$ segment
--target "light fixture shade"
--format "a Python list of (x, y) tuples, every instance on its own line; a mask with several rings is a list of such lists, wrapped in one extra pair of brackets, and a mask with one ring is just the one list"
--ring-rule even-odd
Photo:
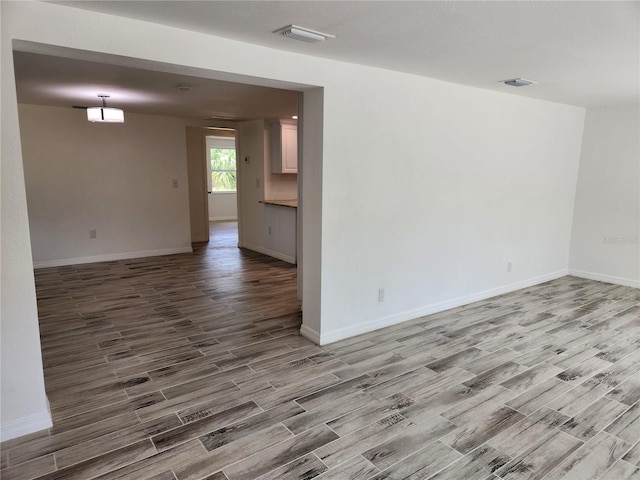
[(115, 108), (105, 107), (91, 107), (87, 109), (87, 117), (88, 121), (93, 122), (123, 123), (124, 123), (124, 114), (123, 110)]

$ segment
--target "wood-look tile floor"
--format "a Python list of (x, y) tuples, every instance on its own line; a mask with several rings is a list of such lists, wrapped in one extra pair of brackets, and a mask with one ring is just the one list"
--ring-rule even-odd
[(299, 335), (300, 318), (294, 266), (234, 247), (235, 223), (215, 224), (211, 244), (199, 246), (191, 254), (37, 270), (36, 277), (46, 386), (55, 423), (51, 429), (1, 444), (1, 478), (178, 480), (357, 479), (510, 480), (515, 479), (640, 479), (640, 290), (568, 277), (419, 319), (323, 347), (316, 346)]

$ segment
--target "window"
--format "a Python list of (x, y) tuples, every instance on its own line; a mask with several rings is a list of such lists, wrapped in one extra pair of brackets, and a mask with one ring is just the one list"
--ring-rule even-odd
[(211, 184), (211, 192), (236, 192), (236, 153), (235, 148), (210, 148)]

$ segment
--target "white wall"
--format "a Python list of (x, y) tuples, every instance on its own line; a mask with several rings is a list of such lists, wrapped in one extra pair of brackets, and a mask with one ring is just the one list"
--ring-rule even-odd
[(265, 219), (264, 204), (260, 203), (264, 198), (265, 169), (264, 164), (265, 153), (264, 134), (264, 120), (254, 120), (240, 123), (236, 131), (237, 137), (237, 150), (238, 188), (240, 198), (239, 209), (239, 246), (263, 252), (266, 248), (263, 231)]
[[(582, 109), (385, 72), (367, 77), (354, 66), (342, 72), (342, 81), (349, 89), (325, 89), (324, 160), (323, 164), (322, 337), (328, 341), (472, 301), (567, 273), (570, 234), (584, 113)], [(386, 302), (377, 302), (378, 288), (386, 288)], [(513, 272), (507, 272), (507, 263), (512, 262)]]
[[(148, 23), (39, 2), (17, 3), (2, 4), (2, 79), (2, 114), (3, 157), (2, 200), (16, 201), (9, 233), (2, 237), (3, 256), (5, 244), (20, 261), (3, 263), (3, 277), (32, 281), (27, 246), (19, 242), (27, 236), (23, 184), (19, 181), (22, 158), (14, 137), (18, 132), (9, 43), (14, 39), (85, 50), (84, 57), (98, 59), (93, 51), (135, 58), (129, 62), (142, 67), (148, 59), (157, 69), (167, 64), (180, 65), (183, 73), (283, 87), (305, 90), (302, 181), (304, 334), (324, 343), (427, 313), (565, 274), (568, 268), (569, 243), (584, 114), (584, 109), (490, 92), (400, 73), (290, 53)], [(7, 287), (14, 295), (9, 302), (33, 304), (33, 290), (16, 292)], [(5, 323), (36, 322), (33, 310), (27, 310), (25, 319), (13, 315), (2, 319)], [(2, 351), (2, 364), (16, 365), (15, 351)], [(386, 302), (377, 303), (377, 288), (386, 288)], [(506, 272), (507, 261), (513, 262), (513, 272)], [(76, 25), (91, 25), (91, 29), (79, 29)], [(5, 161), (12, 171), (5, 174)]]
[(640, 139), (640, 112), (637, 106), (589, 109), (586, 116), (573, 223), (570, 263), (571, 273), (588, 278), (626, 285), (640, 287)]
[(0, 103), (1, 107), (0, 156), (0, 219), (0, 431), (0, 441), (6, 440), (50, 427), (52, 423), (45, 391), (37, 314), (37, 310), (27, 211), (17, 106), (11, 47), (11, 43), (5, 36), (6, 3), (0, 1), (0, 17), (2, 24), (0, 47)]
[(208, 199), (209, 205), (209, 220), (212, 221), (237, 220), (237, 193), (221, 193), (219, 192), (210, 194)]
[(206, 148), (206, 129), (193, 126), (188, 126), (186, 130), (187, 162), (187, 168), (189, 188), (188, 194), (189, 198), (190, 223), (191, 239), (192, 243), (201, 242), (208, 242), (210, 232), (208, 215), (207, 172), (204, 160)]
[[(191, 251), (185, 133), (186, 119), (125, 113), (125, 124), (105, 124), (88, 122), (84, 110), (20, 104), (19, 113), (33, 258), (36, 266), (60, 265)], [(90, 229), (98, 231), (95, 239), (88, 238)], [(178, 180), (178, 188), (173, 188), (173, 180)]]
[[(228, 193), (216, 192), (208, 195), (209, 221), (230, 220), (237, 220), (237, 193)], [(212, 136), (208, 136), (206, 140), (207, 152), (204, 153), (207, 155), (210, 148), (235, 148), (235, 138), (228, 138)], [(205, 160), (207, 165), (208, 179), (208, 191), (211, 192), (211, 167), (210, 162)]]

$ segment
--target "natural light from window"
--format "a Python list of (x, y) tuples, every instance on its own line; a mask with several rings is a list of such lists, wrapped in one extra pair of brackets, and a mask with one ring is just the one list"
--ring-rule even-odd
[(211, 182), (211, 192), (236, 192), (236, 152), (235, 148), (210, 148)]

